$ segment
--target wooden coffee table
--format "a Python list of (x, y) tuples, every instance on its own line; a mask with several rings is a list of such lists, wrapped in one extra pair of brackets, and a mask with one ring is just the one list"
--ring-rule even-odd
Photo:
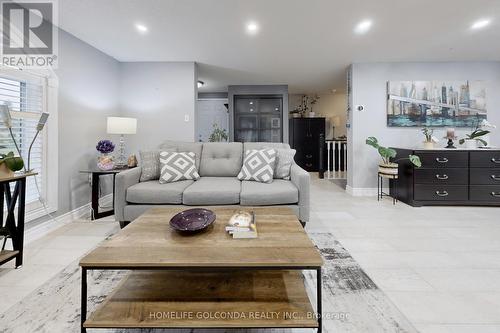
[[(86, 333), (86, 328), (317, 328), (321, 333), (321, 274), (322, 258), (291, 209), (267, 207), (245, 208), (255, 212), (259, 234), (257, 239), (233, 239), (225, 231), (225, 224), (238, 207), (207, 207), (218, 215), (215, 224), (203, 233), (187, 236), (181, 235), (169, 228), (169, 219), (181, 210), (177, 208), (153, 208), (80, 260), (82, 275), (81, 331)], [(87, 270), (132, 270), (98, 308), (87, 318)], [(317, 270), (317, 310), (315, 313), (307, 295), (301, 270)]]

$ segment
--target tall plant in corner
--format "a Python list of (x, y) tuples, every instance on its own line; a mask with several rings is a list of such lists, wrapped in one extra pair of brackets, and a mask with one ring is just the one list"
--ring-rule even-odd
[(377, 138), (373, 137), (368, 137), (365, 141), (367, 145), (371, 146), (377, 150), (382, 159), (382, 163), (379, 163), (379, 171), (383, 174), (394, 176), (398, 175), (398, 162), (402, 160), (408, 160), (417, 167), (421, 167), (421, 161), (418, 155), (410, 155), (407, 157), (401, 158), (394, 160), (390, 160), (396, 158), (397, 154), (396, 150), (386, 147), (380, 145)]

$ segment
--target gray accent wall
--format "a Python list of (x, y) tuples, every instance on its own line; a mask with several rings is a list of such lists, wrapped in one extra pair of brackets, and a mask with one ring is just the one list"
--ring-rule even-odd
[[(97, 154), (95, 147), (98, 140), (106, 137), (106, 117), (119, 114), (118, 103), (119, 62), (63, 30), (59, 30), (59, 64), (56, 74), (58, 78), (59, 87), (58, 91), (59, 145), (58, 149), (59, 161), (58, 215), (65, 213), (87, 204), (90, 200), (90, 189), (87, 176), (78, 171), (95, 165)], [(111, 186), (109, 181), (103, 186), (103, 194), (109, 193)]]
[[(367, 136), (376, 136), (384, 145), (415, 148), (422, 147), (423, 138), (419, 128), (402, 128), (386, 127), (386, 112), (387, 94), (386, 87), (387, 81), (394, 80), (484, 80), (486, 84), (488, 119), (491, 123), (500, 126), (500, 62), (433, 62), (431, 63), (361, 63), (352, 65), (352, 97), (353, 109), (351, 113), (351, 127), (348, 132), (349, 142), (348, 154), (349, 158), (349, 167), (348, 186), (353, 192), (376, 188), (377, 165), (379, 160), (377, 152), (372, 148), (364, 144)], [(500, 129), (495, 129), (491, 135), (491, 145), (500, 146)], [(442, 138), (445, 133), (445, 129), (436, 128), (435, 137)], [(360, 112), (354, 109), (356, 105), (365, 105), (365, 110)], [(460, 137), (469, 130), (457, 130)], [(441, 139), (439, 146), (445, 146), (445, 140)]]
[(282, 117), (283, 121), (283, 142), (288, 143), (289, 139), (288, 128), (288, 89), (288, 85), (230, 85), (228, 88), (229, 119), (229, 135), (230, 141), (234, 141), (234, 95), (282, 95), (283, 101), (283, 113)]

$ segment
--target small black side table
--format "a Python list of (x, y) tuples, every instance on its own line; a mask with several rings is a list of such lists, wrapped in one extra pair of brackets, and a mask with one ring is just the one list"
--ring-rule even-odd
[[(91, 174), (91, 207), (92, 209), (91, 220), (99, 219), (104, 217), (109, 216), (114, 214), (114, 203), (115, 181), (116, 174), (131, 168), (126, 168), (107, 170), (101, 170), (97, 168), (91, 168), (86, 170), (80, 170), (80, 173), (84, 173)], [(99, 212), (99, 206), (100, 176), (104, 175), (113, 175), (113, 198), (112, 209), (103, 212)]]
[[(26, 183), (26, 178), (30, 176), (34, 176), (38, 173), (28, 172), (26, 173), (17, 173), (10, 177), (6, 178), (0, 178), (0, 234), (4, 237), (2, 246), (0, 252), (0, 265), (5, 263), (15, 258), (16, 260), (15, 265), (16, 269), (22, 266), (23, 260), (24, 231), (25, 221), (25, 205)], [(7, 238), (12, 238), (13, 250), (5, 250), (5, 246)], [(7, 216), (4, 223), (4, 202), (5, 200)], [(13, 190), (11, 192), (11, 184), (15, 183)], [(17, 220), (15, 210), (17, 203)]]
[[(379, 201), (385, 196), (392, 197), (393, 201), (393, 205), (395, 205), (398, 200), (397, 198), (398, 196), (398, 188), (397, 183), (398, 179), (398, 175), (391, 175), (379, 172), (378, 173), (378, 201)], [(390, 193), (394, 193), (394, 196), (391, 196), (390, 194), (383, 192), (383, 180), (384, 178), (389, 179), (389, 187)]]

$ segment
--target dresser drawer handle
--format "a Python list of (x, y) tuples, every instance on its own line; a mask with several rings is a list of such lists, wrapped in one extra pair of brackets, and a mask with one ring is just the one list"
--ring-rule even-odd
[(494, 197), (500, 198), (500, 193), (495, 192), (491, 192), (491, 195)]
[(307, 157), (305, 158), (311, 158), (314, 156), (310, 154), (309, 154), (305, 156)]
[(441, 197), (445, 197), (449, 195), (450, 194), (446, 191), (440, 192), (442, 191), (438, 191), (434, 192), (437, 193), (435, 194)]
[(449, 160), (446, 158), (438, 158), (440, 157), (436, 158), (436, 161), (439, 163), (447, 163)]
[(312, 165), (313, 164), (309, 163), (304, 164), (308, 167), (312, 167)]
[(445, 174), (442, 175), (436, 174), (436, 178), (440, 180), (445, 180), (449, 179), (449, 176)]
[(500, 160), (495, 159), (497, 158), (493, 158), (492, 157), (491, 162), (498, 164), (500, 164)]
[(493, 180), (500, 181), (500, 176), (492, 175), (491, 176), (491, 177)]

